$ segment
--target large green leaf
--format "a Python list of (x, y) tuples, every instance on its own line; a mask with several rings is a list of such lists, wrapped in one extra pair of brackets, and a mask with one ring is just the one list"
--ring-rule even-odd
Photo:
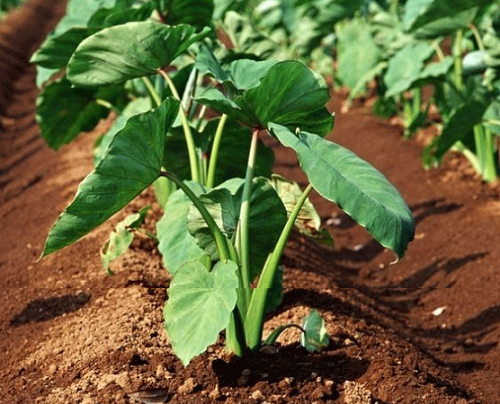
[(155, 22), (147, 21), (145, 22), (133, 22), (104, 29), (89, 37), (80, 44), (71, 58), (68, 65), (68, 78), (73, 84), (84, 87), (93, 87), (122, 82), (131, 79), (155, 74), (157, 70), (169, 64), (177, 57), (188, 49), (191, 44), (206, 37), (211, 30), (207, 28), (195, 35), (195, 28), (187, 25), (169, 26)]
[(47, 85), (37, 97), (37, 111), (36, 118), (41, 130), (41, 135), (50, 147), (56, 150), (75, 139), (81, 132), (88, 131), (94, 128), (100, 120), (109, 114), (109, 109), (97, 103), (97, 99), (107, 101), (113, 104), (120, 103), (120, 99), (125, 99), (125, 94), (122, 88), (116, 86), (97, 90), (73, 88), (68, 80), (64, 77)]
[(124, 128), (115, 136), (106, 153), (92, 173), (87, 176), (80, 185), (74, 199), (58, 219), (52, 228), (48, 236), (43, 254), (45, 256), (74, 242), (104, 222), (128, 203), (158, 178), (162, 166), (165, 135), (178, 113), (179, 103), (169, 97), (160, 107), (142, 114), (134, 116), (129, 120)]
[[(198, 245), (195, 238), (189, 233), (187, 225), (187, 216), (192, 203), (182, 190), (178, 190), (170, 196), (164, 209), (164, 215), (156, 226), (159, 243), (158, 249), (162, 255), (164, 264), (166, 268), (171, 274), (175, 274), (181, 265), (190, 260), (201, 260), (205, 255), (204, 251)], [(198, 197), (207, 191), (199, 184), (194, 182), (186, 182), (186, 184)]]
[(65, 68), (76, 48), (84, 39), (104, 28), (132, 21), (141, 21), (149, 17), (153, 10), (154, 2), (146, 3), (136, 9), (131, 7), (132, 1), (126, 0), (91, 1), (80, 0), (69, 2), (67, 15), (58, 25), (53, 33), (49, 35), (43, 44), (30, 60), (39, 66), (56, 70)]
[(424, 68), (424, 62), (431, 57), (434, 52), (434, 48), (430, 45), (424, 42), (413, 42), (406, 46), (396, 53), (394, 57), (390, 59), (387, 71), (384, 77), (384, 82), (387, 88), (386, 96), (389, 97), (400, 94), (409, 89), (414, 82), (418, 80)]
[[(287, 212), (281, 200), (266, 178), (256, 178), (253, 183), (250, 204), (249, 231), (250, 268), (252, 279), (259, 274), (269, 254), (273, 249), (287, 220)], [(243, 189), (243, 179), (226, 181), (226, 183), (200, 197), (222, 231), (228, 239), (232, 239), (239, 219)], [(192, 206), (188, 215), (188, 229), (196, 238), (198, 243), (213, 260), (217, 260), (218, 256), (215, 242), (206, 224), (198, 210)]]
[(378, 63), (380, 58), (380, 49), (376, 46), (369, 27), (367, 23), (359, 20), (353, 20), (346, 25), (340, 32), (338, 38), (339, 45), (338, 64), (338, 77), (340, 81), (351, 89), (356, 87), (359, 81), (363, 79)]
[(72, 28), (62, 34), (49, 36), (39, 49), (31, 58), (31, 62), (43, 67), (51, 69), (61, 69), (65, 67), (70, 59), (78, 44), (90, 35), (96, 31), (89, 28), (76, 27), (78, 28)]
[(115, 135), (124, 128), (129, 118), (135, 115), (146, 112), (152, 108), (150, 97), (138, 97), (132, 101), (121, 111), (111, 127), (99, 140), (94, 150), (94, 165), (97, 165), (100, 160), (103, 157)]
[(458, 29), (466, 27), (472, 20), (477, 13), (478, 7), (482, 7), (491, 4), (491, 0), (408, 0), (405, 7), (405, 12), (403, 22), (405, 29), (409, 31), (415, 31), (420, 30), (419, 34), (427, 37), (443, 35), (451, 33)]
[[(260, 81), (259, 85), (251, 88), (234, 97), (229, 94), (225, 95), (215, 89), (210, 90), (200, 97), (198, 101), (225, 113), (231, 117), (254, 128), (266, 128), (269, 122), (276, 122), (294, 130), (298, 127), (304, 130), (310, 130), (321, 135), (325, 135), (330, 132), (333, 127), (333, 118), (325, 107), (329, 99), (329, 92), (327, 87), (319, 81), (312, 71), (299, 61), (285, 61), (273, 65)], [(245, 74), (242, 69), (239, 74)]]
[(162, 15), (166, 24), (174, 25), (183, 24), (188, 24), (195, 27), (199, 30), (207, 26), (211, 26), (212, 22), (212, 15), (214, 11), (214, 0), (156, 0), (160, 14)]
[(301, 167), (307, 175), (311, 183), (318, 193), (327, 199), (337, 204), (358, 223), (367, 229), (380, 244), (393, 250), (399, 257), (403, 256), (409, 242), (413, 239), (415, 223), (410, 210), (399, 193), (378, 170), (348, 150), (334, 143), (328, 141), (316, 135), (305, 132), (296, 135), (281, 125), (270, 124), (270, 129), (282, 144), (293, 149), (297, 153)]
[(190, 261), (181, 266), (175, 275), (170, 285), (168, 292), (169, 297), (164, 310), (165, 328), (169, 337), (173, 350), (185, 366), (190, 362), (192, 358), (204, 352), (208, 347), (216, 342), (220, 332), (228, 326), (231, 314), (236, 305), (238, 284), (237, 265), (231, 261), (219, 261), (210, 273), (199, 261)]

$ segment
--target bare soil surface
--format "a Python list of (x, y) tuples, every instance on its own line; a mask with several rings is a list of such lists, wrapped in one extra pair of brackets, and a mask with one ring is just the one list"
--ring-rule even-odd
[[(500, 210), (498, 186), (483, 185), (461, 158), (452, 155), (440, 169), (426, 172), (420, 166), (420, 144), (401, 140), (400, 129), (372, 116), (367, 106), (359, 105), (341, 114), (342, 94), (332, 94), (331, 110), (339, 113), (331, 139), (351, 149), (385, 173), (407, 200), (417, 220), (416, 237), (403, 260), (391, 265), (395, 257), (370, 239), (366, 232), (335, 207), (314, 195), (314, 201), (335, 241), (334, 249), (318, 245), (295, 234), (283, 259), (286, 291), (283, 303), (266, 323), (266, 332), (283, 323), (298, 321), (312, 308), (318, 309), (326, 320), (331, 339), (330, 348), (319, 354), (308, 354), (297, 343), (298, 335), (292, 331), (280, 338), (278, 348), (249, 355), (244, 361), (229, 357), (219, 343), (184, 368), (171, 352), (162, 324), (162, 311), (169, 279), (154, 245), (146, 239), (135, 240), (132, 250), (112, 267), (116, 276), (109, 277), (102, 271), (98, 251), (115, 223), (126, 213), (119, 215), (76, 244), (37, 263), (48, 230), (75, 193), (78, 184), (92, 168), (90, 147), (109, 121), (55, 154), (40, 139), (34, 118), (36, 93), (34, 69), (28, 62), (30, 55), (63, 12), (64, 5), (56, 0), (31, 0), (25, 7), (0, 23), (0, 280), (0, 403), (13, 403), (134, 403), (139, 395), (153, 394), (172, 403), (333, 403), (360, 404), (379, 403), (500, 404), (500, 256)], [(293, 154), (269, 141), (277, 156), (276, 171), (304, 183)], [(145, 192), (126, 209), (129, 213), (153, 201), (152, 193)], [(152, 227), (160, 213), (157, 205), (147, 223)]]

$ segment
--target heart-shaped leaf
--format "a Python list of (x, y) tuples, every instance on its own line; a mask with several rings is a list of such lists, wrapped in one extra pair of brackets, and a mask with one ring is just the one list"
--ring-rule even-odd
[(207, 36), (211, 29), (207, 28), (196, 35), (194, 27), (186, 25), (171, 26), (151, 21), (144, 22), (133, 22), (104, 29), (89, 37), (80, 44), (71, 58), (68, 65), (68, 79), (75, 85), (85, 87), (95, 87), (110, 84), (123, 82), (131, 79), (155, 74), (159, 69), (169, 64), (193, 44)]
[[(298, 127), (304, 130), (310, 130), (325, 136), (333, 127), (333, 118), (325, 107), (329, 99), (329, 91), (307, 67), (298, 61), (283, 61), (272, 66), (260, 81), (259, 85), (244, 91), (239, 95), (224, 94), (213, 88), (200, 97), (198, 101), (225, 113), (236, 120), (255, 128), (266, 128), (269, 122), (276, 122), (294, 130)], [(233, 70), (233, 80), (240, 83), (241, 79), (235, 79)], [(244, 70), (240, 70), (238, 74), (244, 74)]]
[[(169, 273), (175, 274), (181, 265), (190, 260), (200, 260), (206, 255), (203, 249), (199, 247), (195, 239), (188, 230), (187, 223), (187, 216), (192, 203), (182, 190), (176, 190), (169, 198), (165, 206), (163, 216), (156, 226), (159, 243), (158, 249), (162, 255), (164, 264)], [(194, 182), (184, 182), (198, 197), (207, 191), (199, 184)]]
[(116, 86), (96, 90), (90, 89), (73, 88), (68, 80), (64, 77), (47, 85), (37, 98), (37, 111), (36, 118), (41, 130), (41, 135), (50, 147), (56, 150), (75, 139), (82, 132), (92, 130), (100, 120), (109, 114), (109, 109), (97, 103), (97, 99), (104, 100), (113, 104), (120, 104), (126, 97), (123, 88)]
[(309, 180), (318, 193), (330, 201), (334, 202), (358, 223), (367, 229), (380, 244), (393, 250), (399, 257), (403, 257), (408, 244), (413, 239), (415, 223), (410, 210), (399, 193), (378, 170), (348, 150), (319, 136), (305, 132), (296, 135), (282, 125), (270, 124), (270, 130), (284, 146), (292, 148), (298, 155), (300, 165), (307, 175)]
[(158, 108), (132, 117), (121, 131), (116, 134), (106, 153), (92, 173), (87, 176), (80, 185), (74, 199), (58, 219), (52, 228), (48, 236), (43, 254), (45, 256), (74, 242), (104, 222), (138, 195), (159, 177), (163, 159), (163, 152), (166, 133), (178, 114), (179, 102), (169, 98)]
[(190, 362), (192, 358), (204, 352), (206, 348), (217, 341), (219, 333), (228, 326), (231, 314), (236, 305), (238, 284), (237, 265), (231, 261), (219, 261), (210, 273), (199, 261), (189, 261), (180, 267), (176, 273), (170, 285), (168, 292), (169, 297), (164, 310), (165, 327), (169, 337), (173, 350), (185, 366)]

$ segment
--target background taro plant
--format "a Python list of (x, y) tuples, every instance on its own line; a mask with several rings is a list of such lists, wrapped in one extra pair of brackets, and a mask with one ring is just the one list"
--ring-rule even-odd
[[(414, 0), (400, 1), (396, 0), (378, 1), (362, 1), (355, 6), (332, 26), (323, 31), (323, 37), (335, 32), (334, 44), (336, 60), (335, 77), (336, 82), (349, 88), (350, 94), (348, 101), (366, 93), (368, 83), (375, 81), (378, 98), (374, 105), (374, 111), (384, 117), (397, 113), (401, 115), (405, 136), (410, 136), (421, 127), (427, 124), (429, 107), (434, 103), (440, 114), (439, 134), (424, 151), (423, 158), (426, 167), (437, 165), (449, 150), (456, 150), (465, 154), (484, 181), (492, 182), (498, 178), (498, 91), (499, 47), (498, 20), (500, 5), (499, 1), (477, 0)], [(423, 90), (426, 86), (430, 92), (431, 96), (423, 97)], [(335, 5), (340, 8), (344, 2), (334, 0)]]
[[(222, 52), (210, 29), (211, 21), (206, 19), (207, 27), (170, 23), (190, 22), (188, 10), (199, 12), (192, 4), (206, 4), (211, 14), (213, 3), (181, 1), (121, 2), (101, 2), (90, 12), (78, 13), (79, 3), (71, 2), (68, 15), (34, 57), (42, 78), (56, 75), (46, 83), (38, 101), (38, 117), (44, 138), (56, 148), (72, 140), (83, 130), (90, 129), (111, 110), (116, 110), (117, 121), (101, 142), (95, 168), (81, 183), (74, 199), (61, 215), (48, 234), (43, 257), (76, 241), (104, 222), (152, 184), (156, 184), (164, 213), (156, 228), (159, 250), (172, 277), (164, 312), (165, 326), (174, 351), (185, 365), (217, 340), (220, 332), (225, 330), (227, 348), (240, 356), (261, 346), (264, 316), (281, 302), (283, 273), (279, 261), (294, 224), (309, 236), (319, 230), (318, 216), (307, 197), (313, 189), (325, 198), (337, 204), (381, 243), (402, 257), (414, 233), (414, 222), (410, 211), (400, 195), (381, 173), (346, 149), (323, 138), (333, 129), (333, 117), (325, 107), (330, 93), (322, 79), (299, 61), (254, 60), (241, 55), (223, 63), (214, 54)], [(293, 181), (270, 175), (273, 154), (258, 141), (264, 132), (295, 151), (310, 184), (302, 191)], [(102, 252), (106, 266), (130, 241), (131, 233), (144, 219), (145, 209), (120, 222)], [(313, 311), (303, 324), (303, 344), (311, 351), (325, 345), (324, 324)], [(286, 325), (277, 329), (266, 342), (272, 343)], [(213, 110), (218, 118), (205, 120), (207, 108)], [(177, 8), (186, 11), (178, 21), (174, 19)]]

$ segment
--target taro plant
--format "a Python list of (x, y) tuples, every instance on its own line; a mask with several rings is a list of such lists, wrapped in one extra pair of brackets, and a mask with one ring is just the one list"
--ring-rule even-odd
[[(498, 11), (498, 2), (480, 1), (449, 3), (458, 14), (450, 18), (451, 10), (447, 10), (435, 1), (425, 5), (419, 5), (414, 1), (409, 2), (405, 15), (405, 24), (419, 38), (437, 40), (440, 36), (447, 35), (453, 37), (452, 48), (453, 69), (434, 83), (435, 91), (434, 98), (443, 119), (442, 133), (425, 150), (424, 161), (428, 166), (438, 164), (449, 149), (462, 151), (485, 181), (492, 182), (498, 178), (498, 151), (496, 134), (498, 127), (488, 125), (488, 121), (495, 121), (497, 116), (497, 70), (499, 65), (494, 56), (495, 31), (491, 20)], [(439, 55), (444, 62), (444, 57)]]
[[(139, 78), (156, 105), (138, 113), (135, 107), (118, 118), (119, 126), (112, 129), (94, 170), (81, 182), (75, 197), (50, 230), (42, 257), (76, 241), (118, 212), (141, 192), (160, 179), (166, 179), (175, 185), (163, 205), (164, 215), (157, 225), (158, 248), (172, 277), (164, 312), (165, 326), (175, 353), (185, 365), (216, 341), (221, 331), (225, 331), (227, 348), (240, 356), (261, 346), (265, 314), (277, 308), (282, 296), (283, 271), (279, 263), (294, 224), (307, 234), (318, 231), (318, 218), (307, 196), (314, 189), (325, 198), (335, 203), (372, 234), (376, 240), (402, 257), (414, 233), (413, 217), (402, 197), (380, 172), (348, 150), (324, 138), (333, 128), (334, 119), (325, 106), (329, 99), (329, 91), (323, 80), (299, 61), (260, 61), (241, 59), (222, 64), (210, 50), (199, 43), (207, 33), (204, 29), (198, 33), (188, 25), (171, 26), (152, 21), (135, 21), (104, 28), (82, 40), (67, 59), (65, 90), (80, 91), (101, 106), (100, 95), (117, 86), (120, 90), (137, 87)], [(258, 140), (265, 132), (294, 151), (310, 182), (303, 191), (294, 183), (277, 176), (269, 177), (272, 155)], [(193, 95), (196, 85), (186, 84), (188, 97), (181, 97), (168, 66), (195, 42), (195, 63), (190, 68), (188, 83), (211, 81), (211, 85)], [(142, 211), (118, 225), (103, 254), (107, 263), (130, 239), (130, 234), (145, 217)], [(311, 351), (327, 344), (323, 324), (314, 311), (303, 323), (303, 344)], [(221, 115), (210, 122), (189, 121), (193, 114), (202, 116), (207, 107)], [(68, 115), (60, 114), (69, 125), (75, 124)], [(275, 341), (282, 327), (267, 342)], [(76, 112), (72, 119), (85, 119)]]

